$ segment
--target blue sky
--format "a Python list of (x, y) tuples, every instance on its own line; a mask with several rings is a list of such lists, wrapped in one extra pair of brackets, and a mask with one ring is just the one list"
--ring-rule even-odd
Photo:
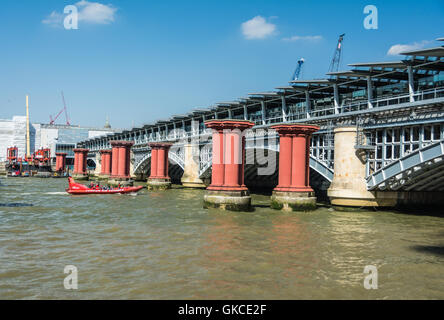
[[(182, 1), (102, 0), (89, 2), (44, 0), (3, 0), (0, 14), (0, 62), (0, 118), (9, 118), (13, 115), (24, 114), (25, 95), (30, 94), (32, 122), (49, 122), (49, 114), (55, 115), (62, 107), (60, 91), (64, 91), (72, 123), (90, 126), (103, 126), (107, 115), (113, 127), (126, 128), (136, 126), (188, 112), (195, 107), (207, 107), (217, 102), (231, 100), (246, 96), (250, 92), (268, 91), (278, 86), (286, 85), (294, 70), (298, 59), (303, 56), (306, 61), (303, 73), (303, 79), (323, 77), (329, 66), (338, 35), (345, 32), (342, 69), (347, 68), (347, 63), (370, 61), (398, 60), (399, 56), (387, 54), (393, 45), (424, 47), (441, 45), (433, 40), (444, 35), (444, 1), (242, 1)], [(64, 6), (78, 3), (80, 17), (77, 31), (63, 29)], [(378, 30), (366, 30), (363, 25), (365, 5), (374, 4), (378, 10)], [(64, 123), (63, 117), (57, 122)]]

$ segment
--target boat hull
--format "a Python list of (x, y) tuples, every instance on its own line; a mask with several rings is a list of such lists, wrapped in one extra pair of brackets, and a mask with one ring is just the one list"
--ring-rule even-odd
[(80, 190), (66, 189), (66, 192), (72, 195), (88, 195), (95, 194), (93, 195), (100, 194), (124, 194), (135, 193), (143, 189), (143, 186), (139, 186), (137, 187), (128, 187), (119, 189), (111, 190), (96, 190), (92, 189), (86, 190)]
[(109, 194), (122, 194), (135, 193), (143, 189), (143, 186), (131, 187), (118, 188), (118, 189), (105, 190), (98, 188), (90, 188), (82, 184), (76, 183), (72, 177), (68, 177), (69, 187), (66, 192), (72, 195), (86, 195)]

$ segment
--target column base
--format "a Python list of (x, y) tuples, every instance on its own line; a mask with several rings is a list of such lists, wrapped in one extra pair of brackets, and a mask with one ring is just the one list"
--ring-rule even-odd
[(148, 190), (157, 191), (162, 191), (166, 190), (171, 189), (172, 186), (171, 179), (163, 179), (149, 178), (147, 182), (147, 188)]
[(311, 211), (317, 208), (316, 204), (316, 200), (317, 200), (312, 191), (306, 192), (299, 192), (277, 191), (273, 191), (271, 199), (271, 208), (278, 210), (289, 211)]
[(183, 187), (186, 188), (204, 189), (207, 187), (203, 182), (202, 180), (198, 179), (199, 180), (191, 181), (186, 181), (182, 180), (181, 182)]
[(88, 181), (89, 179), (89, 178), (88, 174), (84, 174), (74, 173), (72, 176), (73, 179), (77, 181)]
[(110, 175), (99, 174), (97, 177), (99, 181), (105, 181), (110, 179)]
[(335, 189), (330, 188), (327, 193), (331, 203), (334, 207), (340, 209), (342, 208), (343, 210), (347, 207), (359, 208), (368, 207), (368, 208), (375, 207), (395, 207), (397, 204), (397, 192), (372, 192), (365, 190)]
[(251, 197), (248, 190), (237, 191), (217, 190), (208, 190), (208, 188), (204, 198), (204, 208), (208, 209), (211, 208), (216, 208), (224, 210), (233, 211), (252, 211), (251, 202)]
[(111, 176), (108, 180), (108, 185), (113, 186), (111, 187), (116, 187), (120, 184), (121, 187), (125, 187), (132, 186), (134, 185), (134, 181), (130, 178), (118, 177), (113, 177)]

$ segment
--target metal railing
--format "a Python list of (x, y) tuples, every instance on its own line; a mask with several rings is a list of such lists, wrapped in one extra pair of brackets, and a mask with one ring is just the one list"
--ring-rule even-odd
[[(377, 99), (367, 100), (363, 100), (350, 104), (344, 104), (337, 107), (331, 105), (318, 109), (313, 109), (306, 113), (305, 107), (298, 107), (297, 110), (293, 110), (288, 113), (286, 117), (288, 122), (306, 119), (312, 120), (314, 118), (332, 115), (340, 115), (350, 112), (395, 105), (440, 98), (444, 97), (444, 87), (440, 87), (438, 88), (430, 89), (417, 92), (411, 95), (407, 93)], [(281, 121), (283, 116), (271, 117), (265, 119), (265, 124), (270, 124)], [(254, 122), (258, 125), (262, 125), (262, 119), (255, 119)]]
[[(305, 106), (299, 106), (295, 108), (292, 106), (289, 107), (290, 111), (286, 114), (284, 122), (284, 116), (274, 111), (271, 116), (263, 118), (257, 114), (249, 116), (249, 120), (253, 122), (257, 125), (269, 125), (274, 123), (289, 122), (307, 119), (312, 120), (321, 117), (335, 115), (339, 117), (343, 114), (355, 111), (374, 109), (387, 106), (404, 104), (412, 102), (422, 101), (440, 98), (444, 97), (444, 87), (435, 88), (421, 91), (412, 94), (404, 93), (399, 95), (395, 95), (378, 99), (369, 100), (363, 100), (350, 104), (345, 104), (338, 106), (330, 105), (320, 108), (315, 106), (308, 113)], [(126, 140), (134, 140), (136, 145), (145, 144), (151, 142), (172, 141), (180, 139), (190, 138), (210, 133), (208, 129), (202, 130), (203, 129), (186, 131), (182, 128), (170, 131), (167, 135), (165, 131), (140, 135), (137, 139), (131, 138)], [(100, 149), (93, 141), (87, 141), (85, 145), (94, 151)], [(102, 139), (108, 139), (106, 136)]]

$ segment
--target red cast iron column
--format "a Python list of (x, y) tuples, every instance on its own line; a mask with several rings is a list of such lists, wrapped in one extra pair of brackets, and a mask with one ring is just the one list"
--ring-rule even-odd
[(112, 160), (111, 175), (112, 177), (116, 177), (118, 176), (119, 158), (119, 145), (118, 141), (111, 141), (112, 151)]
[(292, 192), (290, 191), (310, 192), (314, 190), (308, 185), (309, 181), (308, 177), (309, 173), (309, 141), (311, 134), (320, 128), (316, 126), (306, 125), (278, 125), (270, 127), (277, 131), (280, 137), (279, 171), (279, 185), (274, 189), (277, 191)]
[(150, 178), (157, 178), (158, 162), (158, 147), (152, 144), (149, 146), (152, 148), (151, 155), (151, 171)]
[(72, 150), (74, 151), (74, 172), (73, 172), (74, 174), (78, 173), (79, 155), (78, 157), (79, 153), (74, 150), (76, 149)]
[(56, 171), (65, 171), (66, 159), (67, 154), (65, 153), (56, 153)]
[(254, 123), (247, 121), (223, 120), (210, 120), (205, 123), (206, 127), (214, 130), (213, 135), (213, 156), (212, 179), (212, 184), (206, 189), (211, 190), (224, 190), (243, 191), (248, 190), (243, 183), (244, 180), (243, 173), (245, 158), (245, 139), (242, 134), (243, 131), (254, 126)]
[(126, 163), (127, 159), (126, 154), (126, 148), (124, 145), (120, 145), (119, 147), (119, 151), (118, 155), (119, 159), (118, 166), (118, 176), (119, 178), (123, 178), (126, 177)]
[(101, 175), (108, 176), (111, 174), (111, 155), (112, 151), (110, 150), (102, 150), (100, 151), (101, 155), (101, 163), (102, 161), (101, 170)]
[(75, 154), (74, 174), (78, 174), (83, 175), (87, 173), (86, 170), (86, 165), (87, 155), (89, 151), (88, 149), (75, 149), (73, 150)]
[(292, 211), (305, 210), (311, 210), (316, 208), (316, 200), (313, 189), (309, 186), (309, 164), (310, 138), (313, 133), (319, 130), (319, 127), (311, 125), (296, 124), (290, 125), (277, 125), (270, 127), (277, 131), (280, 137), (279, 168), (279, 184), (274, 190), (272, 198), (272, 208), (281, 209)]
[(212, 136), (213, 137), (212, 141), (213, 145), (212, 172), (212, 183), (211, 185), (215, 187), (224, 185), (225, 168), (224, 161), (224, 138), (223, 131), (221, 130), (214, 129)]
[(168, 158), (169, 150), (173, 144), (167, 143), (151, 143), (148, 145), (152, 148), (151, 157), (151, 174), (148, 180), (148, 189), (153, 190), (163, 190), (171, 188), (171, 180), (168, 174)]

